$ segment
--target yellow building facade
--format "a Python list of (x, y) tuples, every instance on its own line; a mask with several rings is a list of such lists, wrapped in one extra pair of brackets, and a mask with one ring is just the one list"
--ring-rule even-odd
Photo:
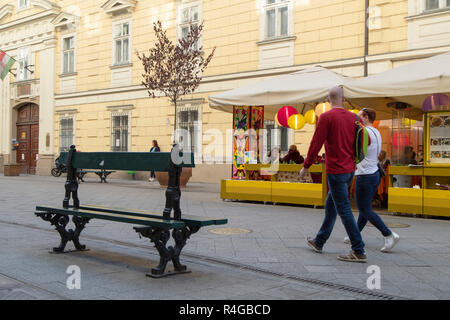
[[(170, 150), (174, 121), (174, 109), (166, 97), (151, 99), (141, 84), (143, 68), (135, 52), (144, 52), (154, 45), (153, 21), (161, 20), (171, 39), (176, 40), (190, 23), (205, 22), (201, 42), (207, 54), (216, 46), (216, 53), (196, 93), (182, 98), (178, 111), (179, 127), (187, 130), (192, 140), (184, 147), (190, 147), (196, 152), (198, 164), (193, 173), (192, 181), (217, 182), (231, 176), (232, 114), (210, 109), (207, 96), (243, 85), (317, 65), (322, 66), (351, 77), (362, 77), (450, 50), (450, 0), (283, 0), (215, 0), (183, 1), (103, 0), (81, 1), (70, 0), (52, 1), (31, 1), (30, 7), (16, 12), (17, 1), (0, 1), (0, 35), (6, 26), (27, 16), (34, 16), (45, 9), (36, 2), (54, 6), (55, 12), (46, 23), (51, 31), (53, 54), (44, 57), (51, 67), (42, 67), (43, 57), (37, 53), (34, 64), (41, 70), (33, 75), (42, 79), (45, 73), (53, 72), (52, 115), (47, 118), (52, 122), (40, 123), (42, 133), (39, 137), (44, 156), (46, 132), (50, 132), (51, 141), (47, 158), (39, 157), (37, 173), (49, 173), (50, 154), (55, 155), (73, 143), (82, 151), (149, 151), (153, 139), (158, 141), (163, 151)], [(295, 143), (302, 154), (306, 152), (315, 127), (308, 125), (299, 132), (283, 131), (271, 138), (285, 150), (289, 144)], [(1, 116), (0, 121), (9, 125), (9, 132), (1, 132), (0, 158), (3, 163), (14, 158), (10, 143), (15, 131), (13, 117)], [(0, 97), (6, 102), (5, 91), (10, 92), (10, 84), (2, 83), (3, 89)], [(266, 127), (277, 127), (269, 118)], [(0, 50), (5, 41), (0, 37)], [(212, 140), (216, 151), (211, 152)], [(203, 163), (207, 159), (215, 164)], [(47, 60), (51, 55), (54, 61)]]

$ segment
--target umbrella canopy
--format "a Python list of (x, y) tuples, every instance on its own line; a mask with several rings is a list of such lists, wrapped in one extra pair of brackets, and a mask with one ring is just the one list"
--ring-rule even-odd
[(270, 119), (283, 105), (297, 105), (305, 103), (312, 103), (313, 108), (317, 102), (321, 102), (326, 100), (330, 88), (347, 83), (354, 80), (324, 68), (320, 67), (313, 67), (304, 70), (285, 75), (272, 78), (259, 82), (241, 87), (209, 97), (210, 105), (212, 108), (228, 112), (233, 112), (233, 106), (265, 106), (265, 117)]
[(403, 102), (410, 105), (410, 117), (418, 120), (422, 120), (422, 106), (427, 97), (432, 94), (439, 93), (447, 94), (450, 93), (450, 52), (435, 56), (415, 62), (364, 78), (353, 81), (345, 86), (345, 95), (347, 99), (357, 104), (371, 107), (379, 111), (387, 113), (391, 113), (393, 110), (386, 105), (391, 102)]

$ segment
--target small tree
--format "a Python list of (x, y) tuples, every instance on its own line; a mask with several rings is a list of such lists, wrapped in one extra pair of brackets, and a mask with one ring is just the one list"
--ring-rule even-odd
[(154, 31), (157, 38), (155, 46), (149, 50), (149, 55), (136, 53), (144, 66), (143, 81), (142, 83), (148, 90), (150, 97), (155, 98), (157, 93), (161, 93), (168, 98), (173, 104), (175, 109), (174, 130), (174, 140), (175, 138), (177, 123), (177, 103), (180, 97), (194, 92), (198, 87), (202, 79), (202, 74), (207, 67), (213, 57), (215, 50), (215, 46), (209, 56), (205, 60), (203, 48), (197, 45), (202, 34), (203, 24), (195, 27), (191, 25), (188, 34), (184, 37), (179, 39), (175, 45), (167, 36), (167, 31), (163, 29), (161, 21), (154, 23), (154, 24)]

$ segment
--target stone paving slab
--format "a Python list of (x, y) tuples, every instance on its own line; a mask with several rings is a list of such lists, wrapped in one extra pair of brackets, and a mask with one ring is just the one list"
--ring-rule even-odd
[[(158, 256), (143, 249), (126, 247), (117, 245), (113, 248), (105, 241), (91, 241), (91, 251), (65, 254), (50, 254), (45, 248), (35, 249), (29, 247), (27, 238), (17, 239), (14, 246), (3, 248), (0, 253), (0, 299), (42, 300), (55, 299), (125, 299), (130, 300), (153, 299), (226, 300), (238, 298), (253, 299), (258, 296), (265, 299), (296, 299), (302, 297), (326, 291), (319, 286), (305, 285), (285, 279), (265, 276), (246, 271), (238, 271), (220, 265), (203, 262), (199, 263), (185, 259), (193, 273), (158, 279), (152, 279), (144, 276), (158, 261)], [(46, 231), (0, 223), (0, 238), (4, 238), (18, 232), (26, 232), (28, 236), (36, 241), (50, 240), (57, 241), (59, 236), (45, 237)], [(81, 290), (68, 290), (66, 283), (68, 275), (66, 272), (67, 266), (77, 265), (81, 271)], [(357, 299), (359, 295), (345, 296), (349, 299)], [(335, 297), (339, 299), (340, 293), (334, 292)]]
[[(251, 229), (252, 233), (228, 236), (209, 233), (214, 227), (204, 228), (189, 240), (184, 252), (232, 261), (273, 271), (333, 282), (366, 289), (367, 267), (372, 264), (380, 266), (382, 275), (382, 292), (414, 298), (446, 299), (450, 292), (450, 279), (449, 275), (450, 261), (450, 220), (423, 219), (399, 216), (383, 216), (384, 222), (408, 224), (408, 228), (393, 229), (402, 236), (393, 253), (385, 254), (380, 252), (383, 238), (374, 227), (367, 227), (362, 233), (368, 257), (368, 264), (351, 264), (336, 260), (337, 255), (347, 252), (349, 248), (343, 241), (345, 231), (339, 218), (329, 241), (325, 246), (323, 255), (314, 253), (305, 245), (304, 238), (315, 234), (322, 223), (323, 211), (306, 207), (222, 201), (219, 196), (219, 186), (194, 184), (182, 191), (182, 209), (184, 213), (228, 219), (230, 223), (224, 227)], [(0, 222), (15, 223), (52, 230), (50, 225), (34, 216), (33, 212), (35, 205), (60, 205), (64, 196), (64, 178), (27, 176), (13, 177), (0, 177)], [(110, 180), (108, 184), (100, 184), (93, 178), (89, 178), (80, 187), (79, 191), (82, 204), (93, 204), (117, 207), (162, 211), (164, 204), (164, 190), (157, 185), (141, 181)], [(152, 246), (147, 239), (139, 239), (130, 225), (92, 219), (83, 233), (87, 238), (81, 241), (90, 247), (96, 243), (90, 239), (97, 237), (145, 246)], [(58, 243), (48, 234), (42, 234), (40, 239), (30, 244), (33, 250), (48, 249)], [(15, 246), (16, 242), (21, 240), (22, 235), (11, 234), (7, 239), (0, 237), (0, 246)], [(13, 252), (15, 260), (6, 264), (9, 269), (20, 259), (20, 252)], [(114, 252), (116, 244), (103, 242), (104, 250)], [(99, 259), (97, 263), (103, 263), (109, 259)], [(114, 267), (119, 269), (124, 267), (118, 263)], [(99, 293), (99, 297), (109, 298)]]

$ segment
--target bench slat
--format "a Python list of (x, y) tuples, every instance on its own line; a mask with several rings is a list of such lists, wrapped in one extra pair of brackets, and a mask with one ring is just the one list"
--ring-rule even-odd
[(107, 220), (118, 222), (130, 223), (131, 224), (146, 225), (160, 228), (165, 229), (179, 229), (184, 227), (185, 223), (181, 221), (156, 219), (149, 217), (145, 217), (129, 214), (124, 214), (108, 212), (102, 212), (90, 210), (70, 208), (66, 209), (48, 206), (37, 206), (36, 211), (42, 212), (46, 212), (56, 214), (68, 215), (72, 215), (89, 218)]
[[(155, 218), (162, 219), (162, 213), (147, 210), (131, 209), (112, 208), (108, 207), (91, 205), (80, 206), (82, 209), (99, 211), (102, 212), (112, 212), (122, 214), (128, 214), (138, 216)], [(204, 227), (204, 226), (217, 225), (222, 225), (228, 223), (228, 219), (217, 219), (215, 218), (198, 216), (182, 214), (182, 221), (189, 225)]]

